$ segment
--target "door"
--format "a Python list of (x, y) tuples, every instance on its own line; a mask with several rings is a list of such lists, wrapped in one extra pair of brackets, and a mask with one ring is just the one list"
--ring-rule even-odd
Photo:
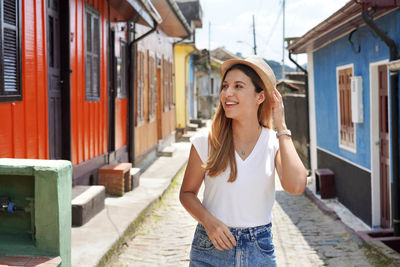
[(120, 28), (116, 23), (111, 30), (110, 35), (110, 81), (108, 102), (109, 108), (109, 151), (112, 160), (116, 160), (127, 161), (128, 154), (126, 144), (127, 146), (127, 136), (128, 128), (127, 130), (128, 90), (127, 70), (128, 62), (128, 58), (127, 43), (125, 39), (125, 32), (119, 30)]
[(127, 78), (128, 74), (127, 70), (128, 62), (128, 52), (127, 48), (128, 46), (126, 41), (118, 37), (119, 43), (115, 44), (119, 46), (119, 54), (115, 56), (116, 70), (116, 86), (115, 111), (115, 151), (121, 148), (127, 144), (127, 126), (128, 94), (128, 80)]
[(60, 30), (59, 7), (59, 0), (47, 0), (47, 56), (48, 88), (48, 105), (49, 127), (49, 159), (63, 159), (62, 143), (63, 139), (62, 122), (62, 86), (64, 81), (61, 78), (60, 49)]
[(110, 32), (109, 51), (109, 65), (108, 98), (108, 153), (115, 151), (115, 100), (116, 92), (115, 88), (116, 80), (115, 52), (115, 32), (112, 28)]
[(390, 180), (389, 182), (390, 174), (389, 142), (388, 113), (388, 80), (387, 69), (386, 65), (378, 66), (379, 82), (379, 128), (380, 150), (380, 171), (381, 213), (381, 228), (390, 228)]

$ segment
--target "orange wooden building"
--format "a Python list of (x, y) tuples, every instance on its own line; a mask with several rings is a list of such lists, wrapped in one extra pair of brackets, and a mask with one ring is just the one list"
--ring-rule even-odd
[(137, 165), (155, 150), (159, 141), (172, 136), (175, 130), (175, 117), (173, 97), (173, 40), (169, 37), (184, 37), (190, 35), (191, 30), (173, 0), (69, 0), (2, 0), (0, 10), (3, 19), (0, 26), (0, 33), (4, 41), (0, 53), (0, 157), (48, 159), (66, 159), (72, 161), (74, 168), (73, 184), (97, 184), (97, 168), (112, 162), (132, 162)]

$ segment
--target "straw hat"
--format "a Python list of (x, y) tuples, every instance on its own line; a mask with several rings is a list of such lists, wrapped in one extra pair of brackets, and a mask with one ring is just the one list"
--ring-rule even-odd
[(274, 88), (275, 88), (276, 84), (276, 78), (272, 70), (262, 57), (254, 55), (252, 55), (243, 60), (233, 59), (225, 61), (221, 66), (221, 71), (222, 75), (224, 75), (226, 71), (234, 65), (239, 64), (243, 64), (248, 66), (252, 68), (260, 77), (269, 93), (271, 93)]

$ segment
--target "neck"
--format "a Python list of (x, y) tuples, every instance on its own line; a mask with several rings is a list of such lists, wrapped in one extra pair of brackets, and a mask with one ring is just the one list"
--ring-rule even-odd
[(251, 140), (258, 137), (260, 133), (260, 129), (261, 127), (258, 121), (256, 116), (254, 120), (248, 119), (250, 120), (240, 120), (242, 121), (237, 120), (233, 120), (232, 123), (232, 130), (234, 139), (239, 140)]

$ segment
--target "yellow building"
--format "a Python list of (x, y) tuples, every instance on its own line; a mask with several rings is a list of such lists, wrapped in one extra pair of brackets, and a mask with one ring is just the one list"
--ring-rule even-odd
[(176, 44), (174, 48), (175, 77), (175, 100), (176, 120), (176, 124), (177, 132), (178, 136), (184, 132), (189, 121), (189, 116), (190, 110), (189, 103), (191, 97), (195, 96), (189, 92), (193, 92), (194, 82), (194, 67), (192, 55), (193, 52), (198, 51), (193, 44)]

